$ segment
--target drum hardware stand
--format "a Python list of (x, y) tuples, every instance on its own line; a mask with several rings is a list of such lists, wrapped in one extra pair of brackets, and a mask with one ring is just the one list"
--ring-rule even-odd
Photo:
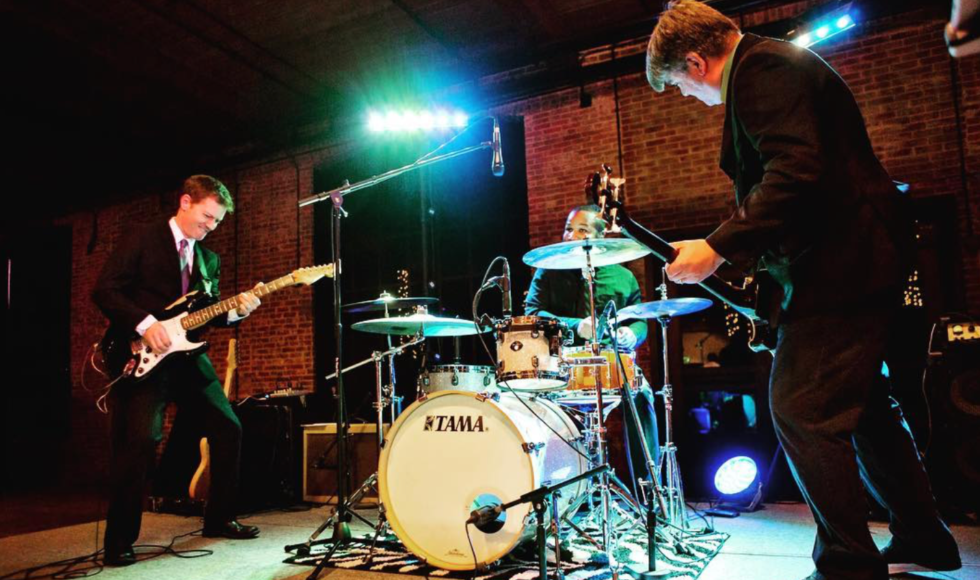
[[(586, 244), (583, 248), (586, 258), (586, 267), (584, 271), (588, 284), (589, 294), (590, 317), (592, 326), (591, 348), (593, 356), (599, 356), (601, 347), (598, 338), (595, 298), (595, 269), (592, 264), (591, 255), (592, 246)], [(599, 476), (599, 483), (601, 518), (600, 526), (603, 550), (610, 552), (610, 541), (609, 521), (610, 511), (610, 494), (608, 469)], [(597, 388), (597, 405), (598, 417), (595, 435), (597, 442), (597, 460), (600, 465), (607, 465), (604, 418), (602, 414), (605, 407), (603, 401), (602, 388)]]
[[(351, 539), (349, 524), (351, 516), (347, 494), (347, 477), (349, 470), (347, 454), (347, 411), (342, 369), (343, 337), (341, 290), (342, 261), (341, 256), (341, 217), (347, 217), (347, 212), (342, 208), (344, 196), (373, 186), (413, 170), (483, 149), (493, 148), (493, 141), (486, 141), (440, 155), (428, 154), (409, 164), (352, 184), (347, 179), (341, 187), (318, 193), (299, 200), (298, 206), (303, 207), (329, 199), (333, 205), (332, 218), (332, 259), (335, 266), (333, 281), (333, 309), (335, 321), (335, 361), (338, 438), (338, 508), (330, 519), (335, 519), (331, 549), (320, 561), (307, 579), (315, 580), (340, 545), (348, 543)], [(494, 118), (495, 128), (498, 121)]]
[(628, 376), (620, 358), (618, 342), (616, 341), (618, 322), (615, 312), (607, 320), (610, 334), (613, 338), (613, 347), (616, 364), (616, 374), (619, 379), (621, 396), (625, 401), (637, 433), (637, 437), (647, 469), (647, 478), (641, 478), (639, 482), (641, 491), (645, 491), (645, 519), (644, 523), (647, 534), (648, 546), (648, 570), (639, 573), (640, 580), (645, 580), (669, 574), (669, 570), (657, 570), (656, 563), (657, 541), (657, 529), (656, 502), (664, 515), (668, 513), (662, 491), (657, 481), (658, 467), (653, 459), (650, 449), (642, 428), (633, 395), (629, 389)]
[[(664, 381), (663, 388), (655, 394), (663, 396), (665, 411), (665, 440), (661, 456), (661, 464), (658, 468), (657, 473), (663, 473), (665, 477), (666, 505), (664, 515), (668, 523), (681, 530), (687, 530), (688, 526), (685, 500), (681, 475), (676, 455), (677, 450), (673, 437), (673, 392), (669, 376), (668, 326), (672, 319), (669, 315), (657, 316), (657, 321), (661, 329)], [(668, 296), (666, 268), (663, 268), (663, 276), (661, 285), (657, 288), (662, 300), (667, 300)]]

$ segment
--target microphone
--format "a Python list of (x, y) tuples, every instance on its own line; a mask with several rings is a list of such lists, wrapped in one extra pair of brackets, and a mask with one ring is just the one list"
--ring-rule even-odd
[(488, 279), (485, 284), (481, 287), (479, 291), (482, 292), (496, 286), (502, 288), (503, 284), (503, 276), (495, 276)]
[(599, 327), (599, 329), (593, 331), (598, 333), (598, 338), (597, 340), (601, 342), (609, 330), (608, 326), (608, 322), (611, 316), (613, 316), (613, 312), (616, 308), (615, 301), (610, 300), (601, 314), (597, 319), (596, 323)]
[(497, 177), (503, 177), (505, 170), (504, 162), (503, 162), (501, 141), (499, 124), (497, 117), (493, 117), (493, 128), (491, 145), (492, 153), (492, 161), (491, 170), (493, 175)]
[(467, 519), (466, 524), (473, 524), (477, 526), (484, 525), (495, 519), (502, 511), (502, 505), (487, 505), (472, 511), (471, 510), (470, 517)]
[(509, 261), (504, 257), (503, 263), (502, 274), (500, 282), (500, 286), (502, 293), (502, 316), (506, 318), (510, 317), (512, 313), (511, 277), (510, 272)]

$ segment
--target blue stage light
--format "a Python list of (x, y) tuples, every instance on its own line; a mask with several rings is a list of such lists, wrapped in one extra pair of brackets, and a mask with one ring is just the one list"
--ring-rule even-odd
[[(791, 41), (798, 46), (806, 48), (828, 39), (840, 33), (855, 27), (856, 24), (854, 15), (850, 12), (837, 11), (836, 14), (831, 14), (825, 15), (825, 20), (815, 25), (806, 32), (797, 32), (795, 37)], [(808, 28), (802, 27), (803, 31)]]
[(754, 460), (745, 456), (737, 456), (725, 461), (717, 471), (714, 478), (714, 485), (719, 492), (724, 495), (733, 495), (741, 493), (751, 486), (758, 476), (758, 469)]

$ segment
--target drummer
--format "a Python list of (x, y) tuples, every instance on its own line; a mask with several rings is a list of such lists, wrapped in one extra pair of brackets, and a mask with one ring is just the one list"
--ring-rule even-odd
[[(525, 303), (525, 314), (560, 319), (575, 334), (575, 344), (583, 344), (592, 338), (593, 331), (590, 311), (589, 290), (584, 271), (576, 270), (552, 270), (538, 269), (532, 279)], [(610, 300), (614, 300), (618, 309), (642, 302), (642, 298), (637, 280), (630, 270), (618, 264), (596, 267), (595, 279), (596, 283), (595, 293), (597, 316)], [(568, 215), (562, 241), (602, 238), (606, 227), (605, 221), (599, 217), (600, 208), (595, 205), (584, 205), (573, 209)], [(620, 348), (632, 351), (645, 341), (647, 334), (647, 324), (645, 320), (638, 320), (618, 328), (617, 341)], [(609, 344), (608, 338), (604, 338), (604, 343)]]
[[(584, 270), (539, 269), (532, 278), (525, 304), (525, 314), (560, 319), (575, 334), (575, 344), (583, 344), (592, 338), (593, 333), (590, 309), (589, 289)], [(638, 282), (630, 270), (618, 264), (595, 268), (595, 305), (598, 315), (612, 299), (618, 309), (643, 302)], [(583, 205), (573, 209), (566, 220), (563, 241), (602, 238), (607, 224), (600, 216), (601, 209), (595, 205)], [(657, 463), (659, 452), (659, 442), (656, 416), (654, 412), (652, 392), (645, 381), (635, 400), (645, 438)], [(646, 320), (637, 320), (619, 327), (616, 338), (619, 348), (631, 351), (639, 347), (646, 339), (648, 330)], [(631, 421), (624, 421), (629, 434), (626, 439), (635, 476), (645, 475), (644, 462)], [(602, 338), (607, 347), (612, 342), (608, 336)]]

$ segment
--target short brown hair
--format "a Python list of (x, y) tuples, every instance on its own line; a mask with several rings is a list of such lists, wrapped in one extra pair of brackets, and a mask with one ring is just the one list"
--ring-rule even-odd
[(662, 92), (669, 74), (684, 69), (688, 52), (693, 52), (706, 57), (717, 57), (723, 55), (731, 47), (732, 36), (740, 33), (738, 26), (732, 20), (713, 8), (697, 0), (672, 0), (661, 15), (648, 43), (647, 54), (647, 80), (656, 92)]
[(194, 203), (198, 203), (208, 197), (212, 197), (230, 213), (234, 213), (234, 201), (227, 187), (219, 180), (213, 177), (206, 175), (193, 175), (184, 180), (181, 190), (181, 195), (188, 194)]

